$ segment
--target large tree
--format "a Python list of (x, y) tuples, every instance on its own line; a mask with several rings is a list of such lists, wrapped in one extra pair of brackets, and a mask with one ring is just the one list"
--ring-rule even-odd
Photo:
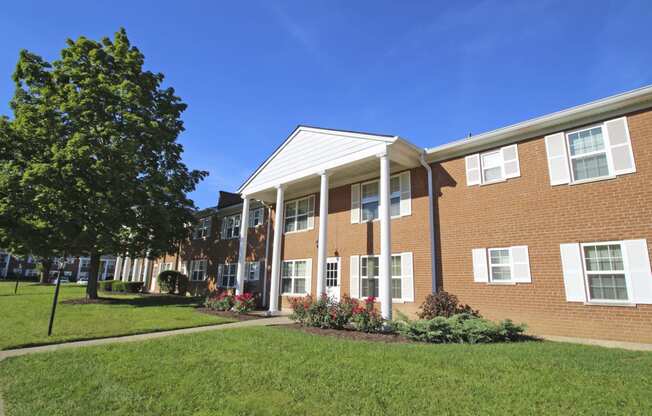
[(188, 225), (193, 222), (194, 203), (187, 196), (208, 173), (188, 169), (181, 159), (183, 149), (176, 139), (184, 129), (181, 114), (187, 107), (171, 88), (162, 88), (163, 75), (144, 70), (144, 55), (129, 43), (125, 29), (120, 29), (112, 40), (105, 38), (98, 42), (83, 37), (68, 41), (59, 59), (51, 63), (28, 51), (21, 51), (13, 78), (16, 89), (11, 104), (13, 119), (4, 119), (0, 125), (0, 226), (5, 239), (29, 248), (30, 244), (16, 228), (29, 217), (29, 224), (42, 222), (59, 235), (53, 249), (91, 255), (88, 297), (97, 298), (97, 278), (100, 256), (104, 253), (128, 253), (132, 256), (154, 256), (173, 249), (175, 243), (187, 237)]

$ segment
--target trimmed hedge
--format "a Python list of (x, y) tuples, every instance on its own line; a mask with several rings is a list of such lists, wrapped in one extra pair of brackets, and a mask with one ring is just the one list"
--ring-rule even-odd
[(116, 280), (107, 280), (103, 281), (98, 281), (98, 289), (101, 291), (108, 291), (108, 292), (112, 291), (112, 286), (115, 281)]
[(160, 273), (157, 278), (161, 292), (167, 292), (170, 294), (174, 294), (177, 290), (180, 295), (184, 295), (188, 292), (190, 285), (189, 278), (185, 275), (177, 271), (172, 270), (168, 270)]
[(110, 280), (106, 281), (102, 281), (98, 282), (100, 290), (111, 292), (133, 293), (137, 293), (141, 292), (144, 284), (143, 282), (126, 282), (118, 280)]

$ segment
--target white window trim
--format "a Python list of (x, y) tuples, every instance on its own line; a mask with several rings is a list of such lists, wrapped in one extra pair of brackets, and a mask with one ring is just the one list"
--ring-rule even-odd
[[(306, 270), (308, 270), (308, 262), (313, 261), (309, 257), (304, 259), (297, 259), (283, 260), (281, 263), (281, 270), (280, 274), (281, 284), (282, 289), (282, 280), (284, 279), (283, 274), (283, 267), (284, 263), (291, 263), (295, 264), (298, 262), (306, 262)], [(300, 293), (286, 292), (282, 292), (280, 296), (293, 297), (302, 297), (308, 295), (310, 295), (309, 291), (307, 291)], [(302, 278), (307, 281), (313, 278), (310, 273)], [(292, 284), (292, 288), (294, 288), (294, 281), (297, 276), (291, 276)], [(306, 281), (304, 284), (304, 288), (311, 287)], [(297, 268), (293, 267), (293, 271)]]
[(500, 178), (488, 181), (485, 178), (485, 167), (483, 161), (483, 157), (495, 153), (499, 155), (502, 161), (502, 148), (498, 148), (490, 151), (484, 152), (479, 155), (480, 171), (481, 182), (480, 185), (487, 185), (506, 181), (504, 169), (504, 161), (499, 164), (500, 172)]
[[(260, 208), (251, 209), (249, 213), (249, 219), (250, 224), (247, 226), (250, 228), (254, 228), (261, 227), (264, 223), (264, 211), (263, 207), (258, 207)], [(256, 212), (260, 212), (260, 223), (258, 224), (254, 224), (255, 216)]]
[[(568, 167), (570, 175), (570, 185), (575, 185), (612, 179), (616, 178), (614, 171), (612, 156), (610, 149), (610, 143), (607, 129), (604, 122), (584, 127), (566, 132), (564, 132), (565, 150), (566, 150)], [(604, 149), (601, 151), (596, 151), (578, 156), (571, 156), (569, 135), (592, 129), (601, 127), (604, 145)], [(575, 159), (599, 154), (603, 152), (606, 156), (609, 173), (607, 175), (579, 180), (575, 179), (572, 160)]]
[[(245, 281), (256, 282), (260, 280), (261, 261), (250, 261), (250, 262), (246, 262), (245, 271), (246, 271), (245, 276)], [(251, 268), (252, 265), (256, 265), (257, 269), (256, 274), (257, 278), (253, 279), (250, 278)]]
[[(308, 196), (299, 198), (287, 201), (284, 203), (283, 222), (282, 226), (284, 234), (290, 234), (306, 232), (314, 229), (314, 225), (310, 228), (310, 218), (312, 217), (314, 222), (314, 200), (313, 203), (313, 208), (312, 213), (309, 209), (308, 213), (308, 217), (307, 221), (308, 225), (305, 229), (297, 230), (296, 227), (297, 222), (295, 220), (295, 230), (289, 231), (285, 231), (285, 226), (287, 218), (287, 206), (291, 203), (295, 205), (295, 213), (298, 212), (298, 206), (299, 202), (305, 200), (309, 200), (315, 196), (313, 194)], [(296, 214), (290, 218), (297, 218), (299, 216)]]
[[(190, 265), (190, 280), (196, 282), (198, 282), (205, 281), (207, 278), (208, 259), (198, 259), (196, 260), (191, 260)], [(194, 276), (194, 272), (197, 271), (203, 272), (203, 277), (200, 279), (195, 279)], [(194, 267), (198, 264), (204, 264), (204, 268), (203, 269), (201, 268), (197, 269)]]
[(193, 234), (194, 239), (207, 239), (210, 233), (211, 222), (211, 217), (206, 217), (199, 219)]
[[(489, 284), (515, 284), (514, 277), (514, 269), (512, 249), (511, 247), (495, 247), (487, 248), (487, 265), (489, 269)], [(494, 264), (491, 263), (491, 251), (495, 250), (508, 250), (509, 254), (509, 263), (507, 264), (504, 263)], [(493, 271), (492, 266), (509, 266), (510, 270), (510, 280), (495, 280), (493, 276)]]
[[(380, 179), (374, 179), (360, 183), (360, 208), (359, 206), (360, 214), (360, 218), (359, 223), (375, 222), (380, 220), (380, 218), (367, 219), (363, 219), (363, 204), (364, 206), (363, 197), (363, 190), (362, 188), (366, 185), (378, 182), (378, 193), (375, 199), (377, 200), (380, 207)], [(391, 198), (398, 196), (399, 198), (399, 214), (390, 216), (390, 219), (394, 219), (399, 218), (406, 216), (410, 216), (412, 213), (404, 215), (400, 214), (400, 199), (402, 191), (400, 185), (400, 175), (405, 172), (401, 172), (390, 176), (390, 187), (391, 189), (391, 180), (398, 177), (399, 183), (399, 189), (396, 193), (392, 194), (390, 189), (390, 213), (391, 211)], [(379, 214), (380, 217), (380, 211)]]
[[(363, 299), (367, 297), (362, 295), (362, 280), (367, 278), (363, 277), (362, 270), (362, 258), (379, 258), (379, 255), (360, 255), (359, 258), (359, 283), (358, 293), (360, 294), (360, 299)], [(404, 271), (401, 263), (401, 276), (399, 277), (390, 276), (390, 279), (400, 278), (401, 283), (404, 281), (402, 280), (408, 276), (403, 275)], [(401, 298), (392, 298), (392, 303), (401, 304), (406, 302)], [(392, 253), (391, 258), (395, 257), (399, 257), (401, 260), (401, 253)], [(392, 260), (390, 258), (390, 274), (391, 272), (391, 264)], [(376, 279), (378, 280), (380, 285), (380, 276)], [(380, 272), (380, 264), (379, 266), (379, 274)], [(390, 283), (390, 291), (391, 289), (391, 281)], [(379, 293), (380, 291), (380, 286), (379, 287)]]
[[(218, 277), (218, 282), (217, 286), (221, 288), (228, 289), (235, 288), (237, 285), (237, 269), (238, 263), (224, 263), (219, 265), (219, 269), (221, 269), (221, 273)], [(234, 284), (232, 286), (230, 285), (224, 285), (222, 284), (225, 273), (225, 269), (228, 267), (230, 268), (232, 267), (235, 266), (234, 268), (235, 272), (233, 274), (229, 273), (229, 276), (233, 275), (234, 279), (233, 280)]]
[[(632, 283), (630, 279), (629, 266), (628, 259), (623, 247), (623, 241), (607, 241), (605, 242), (594, 242), (580, 243), (580, 253), (586, 302), (584, 304), (591, 305), (622, 306), (630, 306), (635, 304), (633, 298)], [(591, 272), (591, 274), (623, 274), (625, 278), (626, 287), (628, 299), (624, 300), (594, 299), (596, 300), (591, 299), (588, 278), (588, 272), (586, 268), (585, 247), (602, 246), (605, 245), (620, 245), (623, 264), (623, 271), (614, 273), (613, 271), (605, 272)]]
[[(241, 221), (241, 214), (233, 214), (223, 217), (222, 221), (226, 221), (226, 225), (224, 228), (224, 232), (223, 239), (232, 239), (239, 238), (240, 228), (242, 226)], [(232, 236), (229, 236), (228, 233), (229, 230), (235, 230), (235, 225), (237, 221), (238, 225), (238, 231), (236, 234), (234, 231)], [(229, 223), (230, 219), (233, 219), (233, 226), (229, 227)]]

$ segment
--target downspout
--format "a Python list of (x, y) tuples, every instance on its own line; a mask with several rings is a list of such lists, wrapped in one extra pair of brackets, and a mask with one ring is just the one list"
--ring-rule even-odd
[(269, 238), (271, 227), (271, 212), (272, 214), (271, 206), (267, 205), (264, 201), (259, 201), (263, 206), (267, 208), (267, 226), (265, 240), (265, 257), (264, 264), (263, 287), (263, 307), (267, 307), (267, 270), (268, 266), (269, 244)]
[(430, 242), (431, 257), (432, 279), (432, 292), (437, 293), (437, 281), (436, 258), (435, 227), (434, 208), (433, 185), (433, 178), (432, 169), (425, 159), (425, 152), (421, 153), (419, 160), (422, 166), (426, 169), (428, 178), (428, 187), (429, 209), (429, 220)]

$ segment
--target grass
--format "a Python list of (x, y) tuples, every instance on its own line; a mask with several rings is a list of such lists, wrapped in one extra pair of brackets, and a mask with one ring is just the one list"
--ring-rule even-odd
[(466, 415), (545, 414), (604, 415), (615, 414), (652, 414), (652, 354), (557, 343), (533, 342), (514, 344), (472, 345), (387, 344), (335, 339), (281, 328), (259, 327), (207, 332), (134, 343), (80, 349), (12, 358), (0, 363), (0, 384), (9, 416), (38, 415), (175, 415), (288, 414), (297, 415), (338, 414), (445, 414)]
[(57, 308), (52, 337), (47, 337), (47, 331), (54, 290), (54, 286), (45, 286), (28, 283), (21, 283), (17, 295), (14, 295), (14, 282), (0, 282), (0, 349), (6, 349), (79, 340), (157, 331), (229, 322), (224, 318), (199, 313), (194, 309), (198, 299), (161, 296), (115, 295), (101, 294), (101, 296), (112, 299), (112, 304), (95, 304), (79, 305), (61, 304), (62, 300), (83, 298), (85, 294), (85, 287), (74, 284), (62, 284)]

